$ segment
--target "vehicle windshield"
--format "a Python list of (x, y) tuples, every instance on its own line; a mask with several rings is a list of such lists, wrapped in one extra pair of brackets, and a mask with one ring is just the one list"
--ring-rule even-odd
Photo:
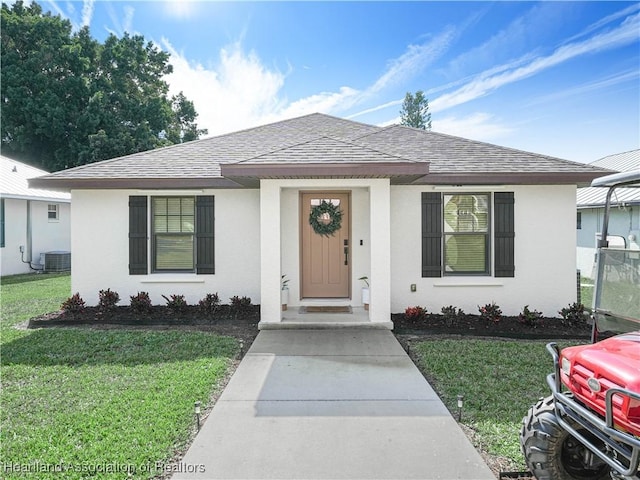
[[(593, 307), (596, 326), (598, 332), (622, 333), (635, 330), (640, 330), (640, 251), (637, 247), (640, 239), (629, 238), (624, 246), (613, 246), (604, 241), (598, 250), (598, 266)], [(615, 197), (615, 192), (623, 188), (640, 188), (640, 171), (612, 175), (595, 180), (592, 185), (609, 187), (611, 189), (607, 199), (607, 208), (611, 207), (611, 199)], [(609, 215), (605, 212), (602, 232), (606, 235), (608, 228), (607, 222)]]

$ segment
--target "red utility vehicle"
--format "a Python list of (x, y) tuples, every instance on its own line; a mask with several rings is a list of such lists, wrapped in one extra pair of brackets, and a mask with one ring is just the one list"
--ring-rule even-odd
[(555, 369), (546, 379), (553, 394), (532, 406), (524, 420), (520, 440), (527, 465), (538, 480), (561, 480), (640, 479), (639, 467), (640, 461), (640, 250), (609, 248), (607, 239), (609, 216), (612, 196), (617, 188), (640, 188), (640, 170), (611, 175), (594, 180), (592, 186), (608, 187), (602, 232), (597, 251), (597, 272), (592, 313), (593, 329), (591, 344), (565, 348), (561, 352), (555, 343), (548, 344), (547, 349), (553, 358)]

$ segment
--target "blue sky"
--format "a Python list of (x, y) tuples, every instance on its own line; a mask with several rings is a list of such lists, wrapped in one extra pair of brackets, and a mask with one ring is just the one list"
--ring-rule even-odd
[(196, 104), (200, 125), (214, 135), (309, 113), (320, 112), (377, 125), (397, 123), (404, 93), (423, 90), (430, 101), (434, 131), (455, 135), (587, 163), (607, 155), (640, 148), (640, 2), (329, 2), (97, 1), (56, 1), (41, 1), (42, 7), (69, 19), (76, 28), (89, 24), (92, 35), (102, 41), (108, 34), (140, 34), (170, 53), (175, 72), (167, 79), (174, 94), (181, 90)]

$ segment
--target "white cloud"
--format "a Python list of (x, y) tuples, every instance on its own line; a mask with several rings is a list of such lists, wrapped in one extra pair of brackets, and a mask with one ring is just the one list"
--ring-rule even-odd
[(624, 9), (607, 16), (601, 19), (589, 26), (583, 31), (578, 34), (573, 36), (566, 40), (567, 43), (581, 37), (585, 36), (590, 33), (598, 29), (611, 22), (640, 10), (640, 4), (634, 4)]
[(461, 118), (451, 116), (434, 119), (432, 123), (432, 130), (436, 132), (448, 134), (481, 141), (493, 141), (498, 138), (503, 137), (512, 132), (513, 128), (495, 120), (493, 115), (482, 112), (477, 112)]
[(346, 117), (348, 119), (352, 119), (364, 115), (377, 112), (378, 111), (383, 110), (387, 108), (394, 107), (402, 104), (404, 100), (400, 99), (401, 100), (395, 100), (387, 102), (383, 104), (379, 105), (357, 112)]
[(556, 102), (561, 99), (572, 96), (585, 94), (593, 91), (611, 87), (625, 82), (636, 81), (640, 78), (640, 71), (633, 69), (590, 82), (572, 88), (563, 90), (539, 97), (530, 101), (522, 106), (526, 108), (534, 105), (552, 102)]
[(90, 26), (93, 15), (94, 7), (94, 0), (84, 0), (83, 4), (82, 15), (82, 27)]
[(106, 5), (107, 14), (113, 26), (113, 28), (107, 26), (103, 27), (110, 33), (118, 37), (122, 37), (126, 33), (134, 34), (136, 33), (133, 29), (133, 22), (135, 10), (131, 5), (124, 5), (122, 9), (122, 13), (117, 11), (114, 7), (112, 2), (107, 2)]
[(295, 117), (316, 112), (329, 113), (335, 113), (346, 110), (356, 102), (360, 92), (349, 87), (343, 86), (339, 92), (324, 92), (317, 94), (295, 101), (285, 108), (278, 116), (285, 118)]
[(371, 94), (376, 93), (390, 86), (404, 82), (418, 73), (422, 71), (436, 60), (441, 57), (448, 48), (455, 34), (454, 28), (448, 28), (442, 33), (431, 40), (420, 45), (409, 45), (406, 52), (399, 57), (391, 61), (386, 71), (367, 89), (366, 94)]
[(207, 128), (210, 136), (245, 128), (276, 119), (283, 106), (278, 96), (286, 75), (278, 71), (267, 69), (254, 52), (245, 53), (238, 43), (224, 48), (220, 51), (218, 64), (211, 68), (190, 61), (181, 53), (175, 50), (167, 39), (162, 39), (163, 48), (171, 53), (170, 63), (175, 67), (173, 73), (167, 77), (170, 88), (170, 94), (176, 94), (181, 91), (194, 103), (196, 110), (199, 114), (198, 123), (201, 128)]
[(640, 20), (640, 15), (634, 15), (626, 19), (620, 27), (605, 33), (594, 36), (584, 41), (565, 45), (555, 50), (551, 55), (539, 57), (526, 64), (513, 69), (505, 68), (503, 72), (497, 74), (484, 72), (479, 75), (473, 80), (456, 91), (442, 95), (431, 102), (431, 111), (441, 111), (473, 100), (486, 95), (503, 86), (534, 75), (542, 71), (567, 61), (578, 56), (622, 46), (637, 40), (639, 36)]
[[(493, 115), (483, 112), (478, 112), (462, 117), (449, 116), (447, 117), (439, 117), (432, 122), (432, 131), (486, 142), (492, 142), (511, 133), (514, 129), (510, 126), (495, 120)], [(398, 116), (389, 120), (379, 123), (378, 126), (384, 127), (396, 124), (400, 124), (401, 118)]]

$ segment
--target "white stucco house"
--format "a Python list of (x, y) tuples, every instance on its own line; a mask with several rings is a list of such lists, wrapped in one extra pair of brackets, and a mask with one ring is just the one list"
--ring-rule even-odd
[[(192, 303), (216, 291), (223, 300), (235, 295), (248, 296), (261, 306), (261, 328), (277, 327), (302, 306), (347, 305), (374, 326), (391, 328), (390, 314), (418, 304), (438, 313), (442, 306), (453, 305), (475, 314), (477, 306), (496, 301), (506, 314), (516, 314), (527, 304), (552, 316), (576, 298), (576, 188), (607, 172), (596, 167), (403, 126), (377, 127), (317, 113), (263, 126), (56, 172), (31, 181), (32, 186), (66, 190), (72, 194), (72, 287), (90, 304), (97, 304), (99, 289), (112, 288), (123, 298), (147, 290), (155, 303), (164, 304), (161, 294), (182, 294)], [(371, 299), (368, 312), (363, 310), (360, 277), (369, 277)], [(289, 309), (282, 313), (280, 295), (282, 274), (289, 280)], [(328, 227), (332, 235), (319, 235)]]
[[(596, 243), (600, 236), (603, 221), (605, 200), (607, 188), (584, 187), (577, 189), (577, 264), (582, 277), (595, 278), (595, 263)], [(610, 212), (609, 229), (608, 234), (610, 245), (635, 250), (640, 250), (640, 189), (621, 189), (616, 191)], [(607, 156), (593, 162), (590, 165), (611, 170), (615, 172), (623, 172), (640, 170), (640, 149)]]
[(44, 171), (0, 155), (0, 275), (4, 276), (44, 270), (47, 257), (49, 268), (57, 271), (64, 270), (64, 263), (69, 263), (70, 247), (70, 193), (29, 187), (28, 179), (48, 174)]

